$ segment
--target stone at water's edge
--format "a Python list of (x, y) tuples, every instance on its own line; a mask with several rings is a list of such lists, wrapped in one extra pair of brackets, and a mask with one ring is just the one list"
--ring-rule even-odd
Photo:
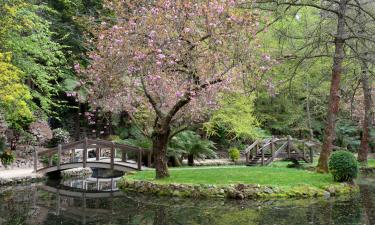
[(24, 176), (9, 178), (1, 178), (0, 176), (0, 186), (13, 185), (17, 184), (32, 183), (42, 181), (46, 179), (46, 177), (42, 175), (38, 174), (34, 174), (36, 175), (28, 176)]
[(188, 184), (162, 184), (154, 182), (130, 179), (132, 178), (123, 177), (123, 178), (119, 183), (119, 188), (128, 191), (147, 194), (151, 194), (163, 196), (190, 197), (197, 198), (228, 198), (237, 199), (284, 198), (305, 198), (324, 197), (328, 198), (334, 196), (350, 193), (358, 191), (358, 187), (349, 185), (344, 183), (340, 184), (331, 185), (324, 188), (320, 188), (308, 186), (300, 186), (285, 190), (270, 186), (263, 186), (255, 184), (244, 184), (218, 185), (210, 185), (196, 184), (192, 185)]
[(70, 169), (61, 171), (61, 176), (64, 178), (83, 177), (91, 176), (93, 172), (91, 168), (72, 168), (74, 169)]

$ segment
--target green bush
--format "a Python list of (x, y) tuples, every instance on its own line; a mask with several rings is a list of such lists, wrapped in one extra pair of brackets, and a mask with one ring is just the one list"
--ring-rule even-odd
[(5, 150), (0, 156), (1, 163), (5, 166), (11, 165), (14, 162), (15, 158), (14, 154), (10, 151), (12, 150)]
[(233, 147), (235, 148), (230, 148), (229, 151), (229, 156), (231, 160), (236, 161), (240, 158), (240, 150), (239, 152), (238, 148)]
[[(57, 165), (58, 157), (57, 153), (56, 155), (55, 153), (52, 157), (52, 163), (55, 167)], [(49, 161), (48, 156), (43, 156), (41, 160), (42, 163), (46, 165), (49, 165)]]
[(357, 161), (353, 154), (347, 151), (337, 151), (332, 154), (332, 155), (329, 162), (329, 169), (333, 176), (335, 181), (341, 182), (345, 182), (349, 181), (350, 182), (355, 178), (357, 177), (359, 169), (359, 166)]

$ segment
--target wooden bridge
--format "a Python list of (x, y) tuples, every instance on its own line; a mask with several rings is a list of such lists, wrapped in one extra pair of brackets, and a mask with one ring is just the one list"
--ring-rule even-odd
[(274, 138), (266, 139), (262, 141), (256, 141), (245, 149), (246, 164), (249, 166), (262, 165), (268, 165), (276, 159), (282, 159), (294, 161), (303, 161), (307, 163), (313, 163), (314, 152), (313, 148), (321, 145), (319, 142), (306, 140), (302, 140), (294, 139), (289, 136), (286, 138)]
[[(84, 167), (110, 169), (119, 171), (140, 170), (148, 168), (142, 165), (142, 159), (144, 154), (147, 154), (147, 166), (151, 166), (151, 150), (144, 149), (131, 146), (103, 140), (94, 140), (85, 138), (84, 140), (79, 141), (66, 144), (61, 144), (56, 147), (40, 151), (34, 150), (34, 172), (45, 174), (51, 172), (75, 168)], [(40, 162), (39, 157), (47, 157), (49, 162), (45, 165), (38, 163)], [(128, 155), (132, 155), (136, 160), (129, 160)], [(94, 157), (90, 158), (88, 153), (91, 152)], [(57, 161), (54, 162), (53, 157), (57, 157)], [(121, 157), (116, 157), (119, 152)]]

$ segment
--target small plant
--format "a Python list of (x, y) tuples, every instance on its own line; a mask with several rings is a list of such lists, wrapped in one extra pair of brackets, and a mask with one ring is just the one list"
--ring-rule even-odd
[(229, 156), (232, 161), (236, 161), (239, 160), (240, 156), (240, 150), (239, 152), (238, 148), (234, 147), (235, 148), (230, 148), (229, 151)]
[[(49, 160), (48, 156), (43, 156), (41, 160), (41, 161), (43, 164), (48, 166), (49, 164)], [(57, 153), (56, 155), (55, 153), (52, 157), (52, 165), (55, 165), (53, 166), (57, 165), (58, 157)]]
[(10, 165), (14, 162), (15, 158), (14, 154), (10, 151), (12, 150), (5, 150), (0, 156), (1, 163), (6, 167)]
[(332, 154), (332, 155), (329, 162), (329, 169), (333, 176), (335, 181), (340, 182), (352, 182), (354, 178), (356, 178), (358, 174), (359, 168), (358, 162), (352, 153), (347, 151), (337, 151)]

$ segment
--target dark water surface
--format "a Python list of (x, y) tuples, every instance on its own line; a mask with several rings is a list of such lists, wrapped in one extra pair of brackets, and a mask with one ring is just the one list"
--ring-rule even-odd
[[(375, 225), (375, 179), (362, 179), (361, 184), (361, 193), (346, 197), (327, 199), (267, 201), (267, 202), (225, 200), (200, 200), (134, 195), (124, 194), (120, 192), (111, 192), (110, 190), (115, 188), (110, 181), (98, 183), (92, 181), (84, 183), (80, 181), (65, 181), (64, 186), (53, 184), (40, 184), (29, 186), (20, 186), (0, 188), (0, 225), (9, 224), (13, 225), (20, 224), (52, 224), (75, 225), (84, 224), (125, 225), (129, 224), (176, 225), (182, 224), (223, 225), (302, 225), (306, 224), (323, 225), (360, 225)], [(97, 193), (97, 183), (104, 192)], [(84, 186), (89, 191), (83, 191), (78, 188)]]

